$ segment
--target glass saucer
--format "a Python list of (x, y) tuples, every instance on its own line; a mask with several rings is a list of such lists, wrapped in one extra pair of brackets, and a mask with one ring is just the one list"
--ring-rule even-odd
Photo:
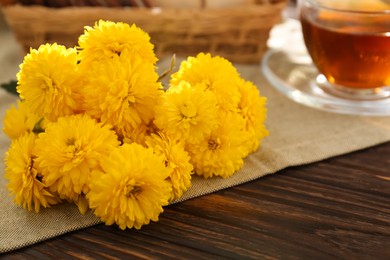
[(390, 91), (386, 90), (381, 94), (374, 97), (369, 97), (365, 99), (358, 97), (354, 99), (346, 97), (336, 92), (328, 87), (325, 77), (318, 72), (314, 65), (310, 62), (300, 62), (285, 51), (270, 49), (264, 54), (261, 65), (261, 69), (267, 79), (276, 89), (289, 98), (298, 103), (314, 108), (325, 111), (343, 114), (374, 116), (385, 116), (390, 115)]

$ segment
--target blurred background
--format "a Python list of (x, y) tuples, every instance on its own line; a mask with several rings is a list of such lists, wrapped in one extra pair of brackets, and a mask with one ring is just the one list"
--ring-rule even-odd
[(19, 64), (22, 62), (23, 56), (20, 45), (17, 43), (13, 34), (8, 27), (4, 19), (3, 14), (0, 9), (0, 83), (4, 83), (14, 79), (19, 67)]
[[(4, 8), (0, 8), (0, 84), (15, 78), (19, 65), (30, 46), (48, 42), (65, 39), (71, 37), (63, 36), (64, 32), (72, 34), (76, 29), (82, 31), (83, 26), (88, 24), (84, 18), (97, 21), (82, 12), (78, 17), (68, 16), (72, 19), (59, 19), (58, 25), (50, 22), (54, 17), (49, 19), (42, 13), (33, 11), (29, 13), (24, 10), (17, 10), (9, 11), (7, 16), (13, 23), (13, 30), (8, 26), (4, 18), (5, 7), (18, 3), (26, 7), (39, 3), (46, 7), (51, 7), (47, 10), (59, 9), (67, 4), (72, 4), (76, 10), (79, 6), (91, 4), (98, 6), (109, 7), (125, 4), (129, 5), (119, 10), (129, 10), (129, 6), (136, 6), (144, 10), (151, 6), (157, 6), (167, 10), (178, 7), (183, 9), (176, 17), (174, 12), (169, 13), (172, 17), (163, 17), (167, 31), (160, 32), (162, 26), (157, 23), (151, 23), (153, 17), (142, 17), (145, 15), (139, 15), (141, 27), (151, 31), (152, 39), (163, 43), (156, 47), (157, 55), (165, 53), (187, 54), (188, 50), (192, 48), (194, 52), (209, 51), (213, 54), (222, 56), (234, 62), (253, 63), (259, 63), (262, 54), (267, 48), (266, 44), (270, 29), (287, 17), (295, 17), (295, 0), (161, 0), (135, 1), (101, 0), (90, 1), (82, 0), (0, 0)], [(39, 32), (54, 29), (58, 31), (49, 31), (39, 39)], [(130, 18), (128, 14), (122, 18)], [(285, 18), (278, 18), (279, 14)], [(198, 21), (192, 18), (199, 17)], [(48, 24), (47, 28), (43, 28)]]
[(4, 13), (0, 12), (0, 25), (2, 29), (6, 26), (5, 20), (4, 19), (3, 14)]

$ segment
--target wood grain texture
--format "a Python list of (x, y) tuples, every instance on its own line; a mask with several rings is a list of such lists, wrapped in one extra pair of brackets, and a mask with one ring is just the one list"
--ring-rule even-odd
[(121, 231), (117, 227), (101, 225), (70, 233), (2, 256), (7, 259), (51, 259), (55, 258), (104, 259), (122, 259), (126, 258), (157, 259), (179, 258), (184, 259), (367, 259), (390, 259), (390, 142), (379, 146), (305, 166), (289, 168), (272, 175), (241, 185), (167, 207), (159, 222), (145, 226), (140, 230), (131, 230)]

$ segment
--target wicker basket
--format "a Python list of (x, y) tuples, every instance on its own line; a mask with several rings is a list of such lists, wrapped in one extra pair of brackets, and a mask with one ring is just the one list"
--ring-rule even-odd
[(130, 24), (134, 23), (150, 34), (151, 40), (155, 46), (156, 55), (160, 58), (166, 55), (194, 55), (201, 51), (223, 56), (233, 62), (246, 63), (257, 63), (266, 49), (266, 44), (271, 27), (280, 20), (281, 11), (286, 4), (286, 0), (259, 0), (255, 4), (232, 7), (218, 8), (147, 8), (79, 7), (50, 8), (43, 6), (36, 6), (9, 5), (1, 7), (5, 18), (18, 40), (27, 52), (31, 47), (36, 48), (41, 44), (55, 42), (71, 47), (77, 44), (78, 36), (83, 33), (84, 25), (92, 25), (100, 19), (125, 22)]

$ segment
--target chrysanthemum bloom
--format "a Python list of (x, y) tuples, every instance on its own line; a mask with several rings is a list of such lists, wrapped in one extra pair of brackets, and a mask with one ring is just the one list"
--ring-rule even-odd
[(121, 229), (132, 228), (140, 229), (142, 225), (147, 224), (151, 221), (158, 221), (158, 216), (163, 210), (163, 206), (167, 205), (171, 194), (171, 186), (166, 179), (169, 174), (168, 170), (163, 163), (161, 157), (155, 154), (151, 148), (147, 148), (135, 143), (130, 144), (124, 144), (113, 151), (109, 157), (102, 161), (103, 172), (95, 171), (92, 176), (90, 186), (90, 190), (86, 197), (89, 201), (90, 208), (94, 210), (94, 214), (108, 225), (117, 224)]
[(154, 64), (157, 62), (157, 58), (154, 52), (154, 47), (150, 40), (150, 36), (135, 25), (131, 25), (120, 22), (115, 23), (115, 22), (99, 20), (101, 21), (95, 23), (94, 27), (86, 26), (84, 33), (80, 36), (78, 41), (80, 50), (79, 55), (81, 60), (81, 64), (86, 65), (90, 64), (92, 62), (110, 58), (122, 55), (125, 49), (129, 54), (139, 56), (147, 62)]
[(186, 150), (189, 152), (191, 159), (190, 161), (194, 166), (195, 173), (204, 177), (207, 178), (214, 176), (219, 176), (226, 178), (231, 176), (243, 166), (243, 157), (245, 153), (242, 146), (242, 138), (240, 126), (242, 125), (242, 119), (237, 113), (231, 113), (221, 117), (219, 127), (206, 137), (199, 143), (187, 144)]
[(190, 158), (188, 154), (184, 148), (184, 143), (178, 140), (172, 139), (162, 133), (157, 134), (153, 134), (146, 139), (147, 146), (153, 148), (154, 152), (159, 155), (162, 155), (164, 162), (170, 173), (168, 179), (172, 186), (172, 193), (170, 201), (180, 198), (183, 194), (191, 185), (191, 177), (193, 166), (189, 162)]
[(34, 149), (34, 153), (37, 157), (35, 161), (42, 173), (44, 182), (50, 186), (51, 191), (57, 191), (61, 198), (70, 200), (77, 201), (79, 194), (88, 192), (88, 183), (91, 171), (100, 167), (99, 164), (113, 149), (119, 145), (116, 134), (112, 131), (108, 125), (103, 126), (88, 116), (79, 114), (81, 115), (62, 117), (55, 123), (48, 124), (44, 132), (39, 135)]
[(18, 83), (17, 90), (21, 98), (25, 100), (26, 105), (30, 107), (32, 113), (42, 116), (46, 116), (49, 120), (54, 121), (60, 116), (71, 115), (75, 113), (79, 109), (78, 104), (80, 101), (80, 96), (78, 92), (82, 84), (77, 67), (77, 54), (76, 50), (71, 48), (67, 49), (63, 46), (55, 44), (47, 44), (39, 46), (38, 50), (31, 49), (30, 53), (26, 55), (17, 75)]
[(11, 139), (15, 139), (25, 134), (35, 132), (37, 133), (43, 131), (44, 125), (44, 119), (31, 112), (29, 108), (25, 102), (19, 101), (16, 108), (13, 104), (6, 112), (4, 119), (4, 126), (3, 130)]
[[(209, 54), (200, 53), (195, 57), (190, 57), (185, 61), (182, 62), (178, 71), (171, 76), (170, 85), (178, 85), (183, 80), (187, 81), (193, 86), (201, 87), (204, 86), (215, 93), (219, 104), (222, 110), (231, 111), (235, 109), (240, 99), (240, 94), (238, 90), (238, 81), (240, 77), (234, 66), (227, 60), (218, 56), (213, 57)], [(203, 83), (203, 85), (197, 83)]]
[(161, 83), (157, 82), (158, 76), (153, 65), (136, 56), (130, 59), (121, 56), (116, 56), (109, 60), (106, 60), (95, 64), (88, 75), (88, 82), (82, 91), (85, 102), (84, 106), (86, 113), (106, 124), (113, 125), (118, 132), (130, 132), (142, 124), (148, 124), (154, 116), (157, 101), (163, 93)]
[(249, 81), (242, 80), (239, 86), (239, 90), (241, 94), (241, 99), (238, 105), (239, 113), (243, 118), (245, 123), (243, 127), (243, 131), (248, 137), (244, 144), (245, 147), (248, 153), (253, 152), (258, 149), (261, 141), (264, 137), (268, 136), (269, 133), (265, 126), (266, 115), (267, 111), (266, 106), (266, 97), (261, 96), (259, 91), (253, 83)]
[(147, 137), (153, 133), (157, 133), (157, 129), (152, 122), (148, 125), (142, 124), (140, 125), (136, 128), (130, 131), (118, 132), (117, 133), (124, 144), (125, 143), (129, 143), (129, 144), (134, 142), (146, 146), (145, 142), (146, 138)]
[(162, 99), (162, 102), (156, 111), (155, 122), (154, 120), (155, 125), (169, 136), (171, 136), (177, 139), (187, 139), (192, 142), (196, 142), (201, 140), (213, 130), (217, 127), (218, 121), (218, 108), (216, 97), (214, 93), (201, 87), (193, 87), (188, 82), (182, 81), (176, 86), (171, 86), (165, 93)]
[(39, 212), (41, 207), (46, 208), (56, 204), (60, 201), (58, 197), (51, 193), (42, 179), (39, 171), (36, 166), (32, 152), (35, 144), (36, 135), (32, 133), (26, 134), (12, 141), (11, 145), (6, 155), (5, 162), (6, 167), (5, 172), (5, 178), (9, 180), (7, 187), (10, 192), (14, 195), (14, 202), (18, 205), (30, 211)]

